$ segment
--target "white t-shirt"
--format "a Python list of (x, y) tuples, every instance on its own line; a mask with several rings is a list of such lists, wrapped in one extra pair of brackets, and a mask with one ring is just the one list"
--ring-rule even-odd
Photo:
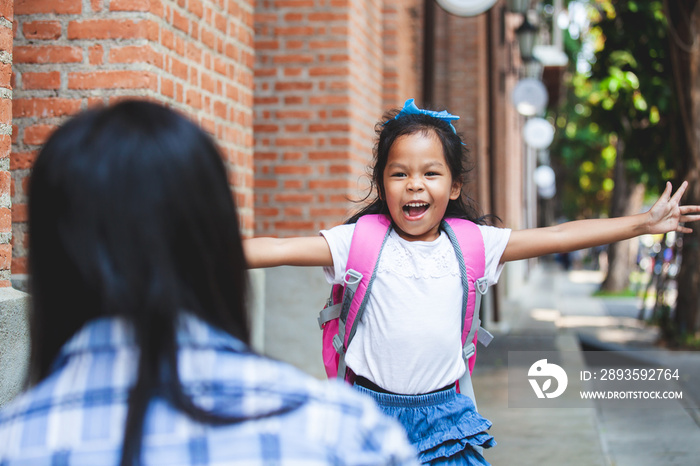
[[(382, 251), (374, 283), (362, 318), (346, 355), (346, 364), (358, 375), (363, 376), (386, 390), (404, 394), (421, 394), (436, 390), (452, 383), (463, 375), (465, 366), (462, 356), (461, 334), (462, 288), (459, 268), (453, 246), (444, 230), (434, 242), (410, 242), (403, 239), (392, 229)], [(342, 283), (355, 224), (342, 225), (320, 232), (328, 242), (334, 265), (324, 268), (327, 280), (333, 284)], [(496, 283), (503, 267), (499, 264), (512, 230), (478, 225), (485, 242), (485, 272), (489, 285)]]

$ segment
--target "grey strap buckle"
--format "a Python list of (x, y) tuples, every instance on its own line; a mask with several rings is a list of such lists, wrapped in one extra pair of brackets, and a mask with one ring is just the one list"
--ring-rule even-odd
[(340, 335), (336, 334), (333, 338), (332, 344), (335, 349), (337, 353), (342, 354), (340, 355), (344, 354), (343, 341)]
[(471, 342), (463, 347), (463, 356), (465, 360), (465, 361), (472, 357), (475, 354), (476, 350), (475, 345)]
[(488, 281), (486, 277), (483, 277), (475, 281), (476, 289), (481, 295), (484, 295), (488, 290)]
[(488, 346), (494, 338), (493, 333), (492, 335), (489, 331), (484, 328), (480, 326), (478, 330), (477, 337), (478, 342), (482, 344), (484, 347), (488, 347)]
[(322, 330), (326, 323), (334, 319), (339, 317), (341, 312), (342, 306), (342, 302), (334, 305), (327, 307), (320, 311), (319, 315), (317, 319), (320, 327)]
[(363, 276), (361, 273), (356, 271), (352, 269), (348, 269), (345, 274), (344, 279), (343, 279), (346, 286), (351, 288), (354, 292), (357, 288)]

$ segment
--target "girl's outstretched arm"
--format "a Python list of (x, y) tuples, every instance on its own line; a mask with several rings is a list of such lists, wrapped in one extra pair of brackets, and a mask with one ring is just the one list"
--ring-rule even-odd
[(243, 240), (243, 246), (248, 268), (255, 268), (272, 267), (285, 265), (296, 266), (333, 266), (331, 253), (328, 244), (323, 236), (305, 237), (281, 238), (262, 237)]
[(684, 182), (672, 197), (671, 183), (667, 183), (665, 191), (648, 212), (640, 214), (616, 218), (573, 221), (550, 227), (513, 231), (501, 259), (501, 263), (509, 261), (531, 258), (553, 253), (561, 253), (615, 242), (646, 234), (665, 233), (671, 231), (687, 233), (693, 231), (681, 223), (700, 220), (700, 206), (691, 205), (681, 206), (679, 202), (689, 183)]

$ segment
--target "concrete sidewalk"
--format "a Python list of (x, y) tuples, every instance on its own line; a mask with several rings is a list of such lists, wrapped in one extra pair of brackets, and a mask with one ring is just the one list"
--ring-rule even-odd
[(696, 400), (689, 393), (697, 397), (696, 377), (700, 376), (700, 353), (686, 352), (654, 351), (655, 355), (670, 367), (679, 367), (684, 377), (678, 388), (684, 391), (685, 399), (663, 409), (602, 408), (598, 402), (590, 401), (577, 408), (508, 408), (508, 351), (557, 351), (565, 358), (578, 359), (570, 363), (583, 364), (580, 340), (585, 340), (588, 349), (638, 349), (659, 350), (653, 346), (657, 331), (636, 321), (637, 303), (633, 298), (617, 299), (591, 297), (602, 278), (597, 272), (563, 272), (554, 266), (540, 266), (532, 273), (528, 284), (501, 306), (509, 327), (495, 332), (497, 337), (489, 348), (480, 350), (473, 379), (480, 413), (494, 422), (491, 432), (499, 444), (484, 454), (493, 465), (601, 465), (620, 466), (669, 465), (700, 465), (700, 425)]
[[(494, 465), (578, 465), (633, 466), (700, 465), (700, 410), (692, 408), (700, 404), (700, 352), (656, 351), (663, 365), (680, 367), (684, 377), (683, 392), (695, 396), (666, 409), (602, 409), (593, 400), (579, 408), (558, 408), (538, 409), (508, 408), (508, 351), (555, 351), (575, 366), (583, 364), (580, 340), (602, 349), (652, 349), (657, 336), (655, 329), (647, 327), (637, 321), (637, 301), (633, 298), (597, 298), (591, 296), (602, 279), (601, 273), (586, 271), (563, 272), (556, 267), (543, 264), (530, 273), (530, 282), (501, 305), (502, 320), (509, 324), (493, 330), (497, 337), (487, 349), (479, 348), (476, 367), (473, 378), (479, 411), (493, 422), (492, 432), (498, 443), (497, 447), (485, 451), (486, 458)], [(325, 378), (321, 360), (320, 333), (315, 318), (320, 306), (292, 306), (296, 301), (324, 303), (329, 289), (321, 271), (280, 267), (266, 270), (267, 280), (276, 284), (265, 297), (265, 302), (280, 305), (270, 306), (280, 312), (266, 312), (265, 349), (267, 354), (290, 363), (319, 378)], [(308, 272), (308, 287), (299, 290), (286, 281), (290, 275)]]

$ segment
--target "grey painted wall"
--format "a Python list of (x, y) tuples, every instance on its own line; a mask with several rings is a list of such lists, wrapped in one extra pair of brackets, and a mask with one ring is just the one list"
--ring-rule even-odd
[(29, 327), (28, 320), (29, 298), (26, 293), (7, 287), (9, 288), (0, 288), (0, 406), (11, 400), (23, 387), (27, 371), (29, 355)]
[(318, 328), (317, 315), (323, 307), (330, 293), (330, 286), (326, 281), (321, 267), (278, 267), (265, 269), (264, 320), (264, 354), (276, 359), (290, 363), (307, 373), (320, 379), (326, 378), (321, 355), (321, 343), (322, 331)]

